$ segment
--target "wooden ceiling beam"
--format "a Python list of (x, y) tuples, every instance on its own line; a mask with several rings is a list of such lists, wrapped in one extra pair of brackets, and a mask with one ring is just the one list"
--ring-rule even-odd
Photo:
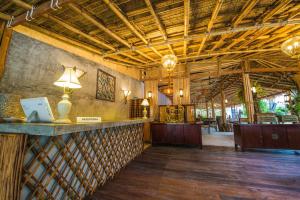
[(4, 13), (0, 12), (0, 19), (7, 21), (11, 19), (11, 16)]
[(261, 21), (263, 23), (267, 22), (269, 20), (276, 14), (286, 6), (293, 1), (291, 0), (283, 0), (279, 1), (276, 1), (276, 3), (278, 3), (276, 7), (272, 9), (264, 15)]
[(117, 50), (111, 45), (106, 43), (105, 42), (95, 38), (87, 34), (65, 22), (56, 17), (52, 16), (48, 14), (45, 14), (42, 16), (53, 21), (67, 29), (85, 38), (102, 46), (110, 50), (115, 51)]
[[(189, 29), (190, 11), (190, 0), (184, 0), (184, 38), (187, 38), (188, 36)], [(184, 41), (183, 52), (183, 53), (186, 57), (187, 53), (188, 49), (187, 50), (188, 41)]]
[[(237, 27), (242, 21), (250, 12), (254, 7), (257, 4), (258, 0), (248, 0), (244, 7), (243, 8), (242, 12), (236, 17), (234, 18), (232, 23), (232, 27)], [(213, 51), (221, 45), (222, 45), (224, 40), (230, 36), (226, 35), (223, 35), (218, 41), (212, 48), (211, 50)]]
[[(131, 49), (131, 45), (125, 40), (107, 28), (106, 27), (105, 25), (98, 20), (90, 13), (84, 9), (73, 3), (70, 3), (68, 6), (74, 11), (79, 14), (86, 19), (92, 23), (99, 29), (103, 31), (110, 36), (116, 40), (130, 49)], [(138, 60), (139, 62), (146, 63), (145, 61), (140, 59), (136, 58), (135, 59), (127, 53), (126, 52), (122, 53), (120, 53), (134, 60)], [(143, 56), (144, 57), (153, 61), (153, 59), (145, 54), (137, 50), (136, 52)], [(116, 51), (115, 49), (114, 51)]]
[[(269, 28), (278, 27), (299, 25), (300, 24), (300, 20), (294, 20), (292, 21), (285, 21), (273, 23), (258, 24), (251, 26), (242, 27), (230, 28), (223, 30), (211, 31), (210, 33), (206, 33), (190, 35), (188, 37), (176, 38), (171, 38), (166, 41), (154, 42), (147, 44), (149, 45), (145, 45), (133, 46), (131, 50), (125, 49), (121, 49), (117, 52), (111, 54), (117, 54), (122, 52), (126, 52), (140, 50), (146, 49), (151, 47), (164, 46), (168, 44), (173, 44), (180, 43), (185, 41), (198, 40), (208, 36), (219, 36), (248, 31), (251, 30), (255, 31), (264, 28)], [(109, 54), (104, 55), (108, 57)]]
[(255, 6), (259, 0), (248, 0), (247, 2), (242, 9), (242, 12), (237, 16), (233, 19), (232, 23), (232, 27), (237, 27), (242, 21), (251, 11)]
[[(35, 8), (32, 16), (33, 18), (37, 18), (50, 11), (54, 11), (53, 10), (51, 7), (51, 1), (49, 1), (42, 3), (42, 4)], [(13, 21), (12, 26), (16, 26), (25, 22), (26, 22), (26, 12), (16, 17), (15, 18)], [(13, 3), (27, 10), (30, 10), (32, 7), (32, 5), (20, 0), (12, 0)], [(60, 0), (59, 2), (59, 6), (63, 6), (63, 5), (71, 2), (75, 0)]]
[[(148, 45), (149, 42), (145, 39), (143, 35), (136, 29), (122, 12), (118, 6), (111, 0), (103, 0), (112, 11), (120, 18), (131, 31), (147, 45)], [(157, 55), (161, 57), (162, 56), (154, 47), (150, 47), (150, 49), (156, 53)]]
[[(144, 0), (146, 4), (150, 11), (150, 12), (154, 18), (157, 25), (161, 33), (164, 40), (167, 40), (168, 38), (166, 30), (164, 26), (158, 16), (156, 12), (155, 11), (154, 7), (150, 0)], [(171, 53), (175, 55), (175, 53), (171, 45), (169, 44), (167, 45)]]
[[(217, 0), (217, 2), (212, 13), (212, 15), (207, 26), (207, 32), (209, 33), (213, 27), (213, 25), (217, 17), (222, 5), (223, 1), (224, 0)], [(201, 52), (206, 41), (208, 37), (207, 36), (202, 39), (197, 55), (198, 53), (198, 56)]]

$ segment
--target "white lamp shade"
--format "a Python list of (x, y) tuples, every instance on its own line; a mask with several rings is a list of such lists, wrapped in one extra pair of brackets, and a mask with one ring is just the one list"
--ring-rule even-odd
[(143, 106), (149, 106), (149, 103), (147, 99), (144, 99), (141, 104)]
[(62, 76), (55, 82), (54, 81), (54, 85), (61, 87), (70, 88), (72, 89), (81, 88), (81, 85), (73, 68), (69, 67), (66, 67), (64, 72)]

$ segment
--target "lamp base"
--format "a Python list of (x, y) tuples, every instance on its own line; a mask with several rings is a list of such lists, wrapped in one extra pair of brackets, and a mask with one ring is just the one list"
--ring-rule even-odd
[(143, 119), (147, 119), (147, 112), (146, 107), (144, 107), (143, 114)]
[(58, 103), (57, 108), (57, 109), (59, 116), (57, 120), (55, 120), (55, 123), (72, 123), (70, 119), (68, 117), (69, 112), (70, 114), (72, 104), (69, 100), (69, 95), (65, 93), (62, 97), (62, 100)]

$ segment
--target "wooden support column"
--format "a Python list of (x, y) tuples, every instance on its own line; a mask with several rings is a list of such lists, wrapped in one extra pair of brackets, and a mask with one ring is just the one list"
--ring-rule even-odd
[(221, 94), (221, 107), (222, 119), (222, 123), (225, 124), (226, 122), (226, 109), (225, 100), (225, 96), (223, 88), (222, 87)]
[(189, 104), (190, 102), (190, 78), (188, 77), (189, 78), (183, 77), (185, 78), (174, 78), (173, 81), (173, 104), (175, 104), (175, 105), (180, 103), (180, 99), (179, 92), (180, 89), (183, 89), (183, 96), (181, 100), (181, 103), (184, 104)]
[(205, 117), (209, 118), (208, 104), (207, 100), (205, 103), (206, 109), (206, 114), (207, 116)]
[(3, 22), (1, 23), (0, 21), (0, 79), (1, 79), (4, 73), (5, 69), (6, 58), (7, 56), (9, 46), (12, 34), (12, 29), (9, 29), (5, 27), (5, 23)]
[[(300, 73), (296, 73), (298, 74), (295, 74), (293, 78), (299, 92), (300, 90)], [(300, 62), (298, 62), (298, 67), (300, 70)]]
[(212, 112), (212, 118), (215, 118), (215, 114), (214, 105), (214, 98), (212, 98), (211, 101), (211, 106), (212, 110), (211, 108)]
[(0, 186), (1, 184), (0, 191), (0, 200), (20, 200), (21, 182), (21, 178), (23, 167), (23, 161), (24, 159), (27, 136), (22, 134), (0, 134)]
[[(243, 73), (242, 75), (244, 90), (244, 94), (245, 104), (247, 112), (248, 120), (249, 123), (253, 123), (254, 121), (254, 105), (252, 93), (251, 88), (251, 86), (249, 74)], [(249, 61), (245, 61), (244, 64), (244, 70), (248, 70), (250, 68), (249, 63)]]
[(150, 117), (155, 118), (153, 119), (158, 119), (158, 80), (146, 80), (148, 81), (144, 81), (144, 97), (147, 98), (148, 98), (148, 92), (151, 91), (152, 93), (152, 98), (149, 99), (150, 107)]

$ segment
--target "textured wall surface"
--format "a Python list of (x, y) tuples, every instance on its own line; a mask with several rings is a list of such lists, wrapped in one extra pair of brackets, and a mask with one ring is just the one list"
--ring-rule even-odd
[[(46, 96), (50, 102), (52, 110), (56, 117), (56, 105), (59, 101), (63, 93), (63, 89), (55, 86), (52, 84), (62, 75), (63, 71), (61, 65), (70, 66), (75, 66), (88, 73), (80, 80), (82, 88), (74, 91), (70, 98), (73, 104), (71, 115), (71, 120), (78, 116), (101, 116), (104, 120), (128, 118), (128, 114), (129, 104), (124, 104), (123, 89), (130, 89), (132, 92), (131, 97), (143, 98), (143, 83), (139, 81), (88, 60), (30, 38), (18, 33), (14, 33), (9, 50), (7, 60), (5, 72), (4, 76), (0, 82), (0, 93), (5, 95), (26, 98)], [(96, 77), (98, 68), (103, 70), (116, 77), (116, 101), (112, 102), (96, 100)], [(14, 109), (12, 106), (10, 109)], [(1, 108), (0, 113), (1, 116)]]

